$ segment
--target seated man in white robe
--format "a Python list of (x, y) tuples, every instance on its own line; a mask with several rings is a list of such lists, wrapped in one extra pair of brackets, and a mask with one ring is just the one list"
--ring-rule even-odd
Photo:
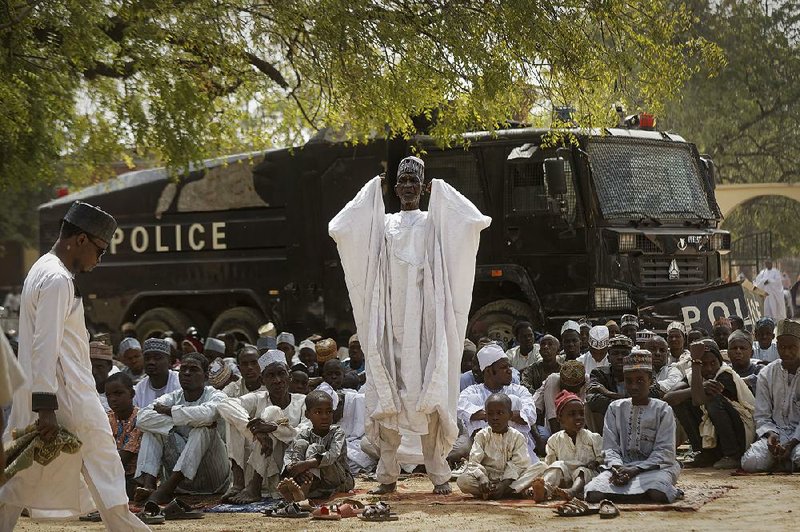
[(800, 379), (797, 372), (800, 367), (800, 322), (786, 318), (778, 323), (777, 334), (777, 347), (780, 358), (770, 363), (759, 372), (757, 379), (754, 415), (758, 440), (746, 451), (741, 461), (742, 469), (749, 472), (757, 472), (779, 470), (797, 471), (800, 467), (800, 396)]
[[(284, 351), (270, 349), (259, 358), (258, 363), (262, 369), (261, 377), (265, 390), (253, 392), (237, 398), (227, 398), (218, 407), (218, 412), (230, 428), (227, 446), (233, 478), (232, 487), (223, 495), (223, 500), (238, 504), (243, 504), (260, 500), (264, 491), (268, 497), (278, 497), (277, 486), (283, 466), (285, 450), (296, 435), (298, 426), (303, 422), (305, 411), (305, 395), (289, 393), (289, 374)], [(252, 446), (249, 454), (245, 454), (246, 444)]]
[[(137, 419), (137, 426), (143, 433), (137, 465), (136, 476), (142, 485), (136, 492), (136, 500), (148, 499), (162, 505), (169, 502), (177, 489), (187, 493), (210, 494), (222, 491), (227, 486), (230, 472), (225, 445), (216, 425), (219, 419), (216, 407), (226, 398), (222, 392), (204, 384), (208, 373), (208, 361), (201, 354), (188, 354), (183, 357), (179, 375), (182, 389), (163, 395), (152, 404), (140, 410)], [(167, 479), (156, 488), (156, 480), (166, 468)]]
[(510, 426), (523, 434), (526, 438), (530, 458), (533, 465), (539, 461), (535, 451), (535, 440), (531, 431), (536, 421), (536, 412), (532, 395), (524, 386), (511, 383), (511, 369), (509, 361), (502, 348), (496, 344), (489, 344), (477, 352), (483, 374), (484, 383), (473, 385), (467, 388), (460, 394), (458, 402), (458, 416), (464, 425), (467, 434), (474, 438), (475, 433), (487, 426), (485, 407), (486, 400), (492, 393), (504, 393), (512, 400), (512, 414)]

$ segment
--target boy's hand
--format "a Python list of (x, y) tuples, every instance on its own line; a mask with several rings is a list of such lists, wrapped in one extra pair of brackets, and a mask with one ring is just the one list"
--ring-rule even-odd
[(528, 423), (521, 417), (519, 409), (515, 411), (512, 411), (512, 415), (510, 419), (510, 421), (521, 425), (525, 425)]
[(489, 480), (485, 478), (479, 482), (479, 490), (483, 499), (488, 499), (488, 498), (492, 491), (493, 487)]
[(774, 432), (769, 432), (767, 439), (767, 443), (770, 454), (776, 457), (783, 455), (783, 449), (780, 444), (780, 440), (778, 434)]
[(505, 479), (495, 484), (490, 494), (490, 498), (494, 499), (498, 499), (502, 497), (511, 484), (511, 479)]
[(612, 469), (612, 483), (617, 486), (623, 486), (628, 484), (635, 476), (639, 474), (640, 470), (634, 467), (617, 466)]
[(798, 444), (798, 440), (792, 439), (783, 447), (783, 451), (781, 454), (780, 459), (783, 461), (790, 460), (792, 456), (793, 452), (795, 448)]
[(314, 477), (312, 473), (308, 471), (299, 474), (295, 477), (295, 481), (300, 485), (305, 484), (309, 484), (313, 482)]

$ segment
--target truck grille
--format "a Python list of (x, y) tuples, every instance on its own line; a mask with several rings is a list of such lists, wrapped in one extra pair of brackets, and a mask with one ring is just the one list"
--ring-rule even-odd
[[(706, 258), (702, 256), (645, 256), (639, 258), (640, 268), (640, 280), (641, 286), (645, 287), (679, 289), (702, 286), (706, 284)], [(678, 274), (677, 278), (670, 279), (670, 269), (673, 258), (678, 268)]]

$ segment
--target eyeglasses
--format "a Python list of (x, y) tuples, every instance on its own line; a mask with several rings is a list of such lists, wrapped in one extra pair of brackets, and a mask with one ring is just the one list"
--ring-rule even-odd
[(96, 247), (97, 251), (97, 258), (99, 259), (106, 253), (107, 249), (102, 247), (96, 243), (92, 237), (87, 234), (87, 237), (90, 242)]

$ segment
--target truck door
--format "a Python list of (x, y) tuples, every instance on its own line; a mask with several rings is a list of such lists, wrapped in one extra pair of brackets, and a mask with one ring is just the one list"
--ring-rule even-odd
[[(523, 267), (531, 278), (546, 315), (569, 313), (571, 308), (588, 308), (588, 266), (582, 210), (576, 190), (575, 176), (568, 152), (529, 143), (508, 146), (504, 168), (503, 227), (505, 254), (509, 261)], [(558, 157), (559, 153), (565, 160), (566, 194), (551, 195), (545, 173), (545, 159)]]

